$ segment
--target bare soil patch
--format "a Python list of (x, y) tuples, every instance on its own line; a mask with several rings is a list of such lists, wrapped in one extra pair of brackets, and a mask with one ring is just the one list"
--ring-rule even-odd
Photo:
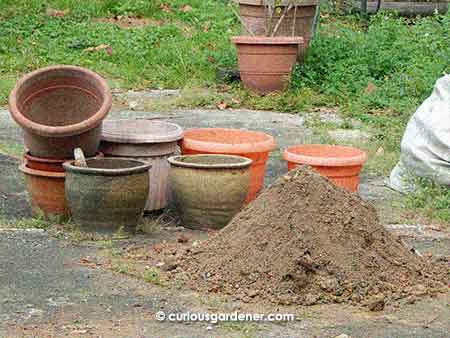
[(99, 22), (115, 24), (121, 28), (127, 29), (134, 28), (142, 28), (150, 25), (155, 26), (159, 26), (163, 24), (163, 21), (147, 18), (138, 17), (122, 16), (115, 16), (110, 18), (97, 18), (96, 21)]

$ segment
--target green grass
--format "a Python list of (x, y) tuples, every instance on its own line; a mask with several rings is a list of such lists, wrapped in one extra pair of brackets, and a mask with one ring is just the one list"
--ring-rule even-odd
[(448, 223), (450, 222), (450, 190), (446, 187), (440, 186), (433, 182), (427, 179), (422, 178), (420, 179), (416, 179), (414, 183), (419, 187), (415, 192), (407, 196), (406, 201), (406, 206), (411, 209), (417, 210), (421, 214), (429, 218)]
[(60, 220), (56, 217), (50, 219), (46, 218), (42, 215), (34, 217), (29, 217), (18, 219), (9, 219), (4, 216), (0, 214), (0, 228), (28, 229), (47, 229), (52, 226), (60, 223)]
[[(212, 0), (197, 0), (189, 2), (193, 9), (187, 12), (182, 11), (184, 1), (170, 1), (170, 12), (160, 9), (161, 1), (35, 1), (1, 1), (0, 6), (0, 95), (0, 102), (4, 104), (16, 78), (21, 74), (45, 66), (55, 64), (74, 64), (88, 67), (107, 77), (113, 87), (140, 88), (176, 88), (194, 85), (209, 86), (215, 82), (216, 68), (234, 64), (234, 51), (231, 47), (228, 36), (237, 28), (237, 20), (223, 2)], [(112, 17), (116, 15), (144, 16), (153, 20), (147, 26), (125, 29), (109, 22), (98, 22), (97, 17)], [(53, 17), (46, 14), (47, 8), (55, 8), (59, 10), (69, 10), (64, 17)], [(95, 47), (100, 45), (109, 45), (113, 53), (109, 54), (104, 50), (86, 52), (87, 48)]]
[(24, 147), (22, 145), (14, 143), (10, 143), (5, 141), (0, 141), (0, 154), (12, 157), (21, 158), (19, 157), (23, 156), (24, 151)]

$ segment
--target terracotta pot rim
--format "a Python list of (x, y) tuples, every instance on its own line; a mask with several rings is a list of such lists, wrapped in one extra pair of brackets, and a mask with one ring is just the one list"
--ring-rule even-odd
[[(101, 140), (113, 143), (130, 144), (155, 144), (176, 142), (183, 138), (183, 129), (177, 124), (169, 122), (142, 118), (133, 118), (131, 119), (108, 119), (103, 122)], [(161, 131), (169, 129), (167, 128), (171, 128), (171, 130), (164, 133)]]
[[(69, 161), (73, 159), (74, 158), (66, 158), (56, 159), (52, 158), (36, 157), (31, 155), (29, 150), (24, 155), (24, 159), (34, 162), (42, 163), (57, 164), (61, 164), (67, 161)], [(97, 152), (95, 156), (93, 157), (102, 157), (105, 155), (101, 152)]]
[(135, 162), (137, 166), (127, 167), (128, 168), (112, 169), (83, 167), (75, 166), (74, 164), (75, 160), (67, 161), (63, 163), (64, 169), (68, 172), (84, 175), (105, 176), (123, 176), (136, 174), (146, 172), (152, 167), (151, 163), (133, 158), (117, 157), (110, 157), (98, 158), (92, 157), (85, 160), (88, 162), (93, 160), (100, 161), (111, 160), (116, 161), (120, 161)]
[[(244, 5), (260, 6), (264, 6), (263, 0), (234, 0), (234, 2)], [(304, 0), (300, 2), (299, 1), (298, 6), (307, 6), (316, 5), (318, 4), (318, 0)], [(289, 4), (289, 2), (287, 1), (281, 1), (281, 5), (279, 6), (285, 6)]]
[(231, 41), (235, 44), (264, 45), (293, 45), (304, 44), (304, 38), (299, 36), (290, 37), (286, 36), (273, 37), (259, 36), (242, 35), (240, 36), (235, 36), (231, 37)]
[(26, 166), (26, 164), (22, 164), (19, 166), (19, 170), (25, 174), (32, 176), (36, 176), (50, 178), (65, 178), (66, 174), (65, 172), (56, 172), (33, 169), (32, 169)]
[[(241, 129), (215, 128), (198, 128), (196, 129), (191, 129), (186, 131), (182, 142), (183, 147), (193, 150), (198, 151), (210, 152), (222, 154), (240, 154), (247, 153), (268, 152), (274, 150), (276, 147), (275, 139), (271, 136), (262, 132)], [(231, 132), (231, 133), (244, 134), (248, 136), (257, 136), (264, 139), (253, 142), (231, 143), (225, 143), (217, 142), (212, 139), (210, 141), (195, 139), (194, 133), (198, 133), (207, 132), (223, 133), (225, 134)]]
[[(355, 166), (363, 165), (367, 161), (368, 157), (367, 153), (357, 148), (347, 146), (316, 144), (304, 144), (306, 145), (301, 145), (290, 147), (284, 150), (283, 154), (283, 158), (288, 161), (291, 162), (316, 166), (332, 167)], [(317, 156), (311, 154), (311, 152), (317, 152)], [(307, 150), (309, 150), (307, 154), (301, 154)], [(345, 155), (341, 154), (345, 151)]]
[[(189, 168), (204, 169), (238, 169), (249, 168), (254, 161), (246, 157), (233, 155), (219, 154), (198, 154), (196, 155), (179, 155), (168, 158), (169, 163), (174, 166), (179, 167)], [(196, 163), (191, 162), (187, 161), (182, 161), (183, 159), (188, 160), (191, 158), (195, 158), (199, 159), (203, 157), (204, 158), (213, 158), (233, 159), (237, 161), (234, 163), (220, 163), (216, 164)]]
[[(108, 113), (112, 105), (112, 96), (110, 92), (109, 87), (105, 79), (98, 74), (92, 71), (82, 67), (67, 65), (56, 65), (54, 66), (44, 67), (27, 74), (18, 81), (9, 96), (9, 107), (12, 117), (19, 125), (28, 130), (42, 136), (53, 137), (60, 137), (78, 135), (99, 125)], [(103, 101), (99, 110), (89, 118), (78, 123), (62, 126), (50, 126), (34, 122), (23, 115), (20, 111), (17, 104), (17, 94), (19, 89), (28, 81), (32, 78), (38, 76), (43, 73), (56, 71), (60, 70), (69, 70), (82, 73), (95, 79), (103, 95)]]

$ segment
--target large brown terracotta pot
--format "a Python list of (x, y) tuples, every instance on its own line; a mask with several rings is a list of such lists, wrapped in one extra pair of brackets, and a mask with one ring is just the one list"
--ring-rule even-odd
[[(297, 58), (299, 62), (303, 62), (305, 52), (312, 38), (314, 19), (318, 4), (318, 0), (302, 0), (297, 6), (297, 10), (291, 9), (282, 21), (278, 30), (275, 36), (299, 36), (304, 38), (304, 45), (299, 45), (299, 50)], [(253, 34), (262, 36), (266, 34), (266, 11), (263, 0), (238, 0), (241, 20), (246, 27), (250, 29)], [(275, 14), (272, 18), (272, 27), (275, 27), (280, 18), (280, 14)], [(281, 1), (280, 6), (282, 14), (288, 1)], [(243, 35), (247, 35), (248, 33), (245, 27), (242, 27), (241, 31)]]
[(111, 93), (105, 80), (97, 74), (84, 68), (72, 66), (52, 66), (32, 72), (20, 79), (10, 94), (9, 106), (12, 117), (23, 128), (25, 145), (29, 150), (32, 156), (47, 158), (72, 158), (74, 148), (80, 147), (87, 156), (94, 156), (100, 143), (102, 121), (110, 110), (112, 101)]
[(271, 92), (283, 90), (289, 81), (290, 75), (295, 64), (299, 45), (303, 43), (303, 37), (275, 37), (253, 36), (236, 36), (231, 39), (235, 43), (237, 50), (241, 80), (249, 88), (260, 94), (266, 94)]

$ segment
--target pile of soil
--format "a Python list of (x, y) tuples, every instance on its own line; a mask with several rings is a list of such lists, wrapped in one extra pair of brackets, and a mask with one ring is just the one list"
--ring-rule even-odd
[(203, 291), (227, 293), (245, 301), (269, 301), (280, 304), (293, 304), (310, 305), (319, 303), (342, 302), (367, 304), (372, 307), (382, 307), (387, 302), (412, 295), (416, 296), (444, 291), (448, 282), (448, 271), (426, 261), (408, 248), (397, 238), (392, 235), (380, 224), (375, 208), (356, 195), (335, 186), (326, 179), (307, 167), (300, 167), (280, 179), (243, 210), (219, 233), (192, 250), (181, 260), (177, 274), (192, 288)]

